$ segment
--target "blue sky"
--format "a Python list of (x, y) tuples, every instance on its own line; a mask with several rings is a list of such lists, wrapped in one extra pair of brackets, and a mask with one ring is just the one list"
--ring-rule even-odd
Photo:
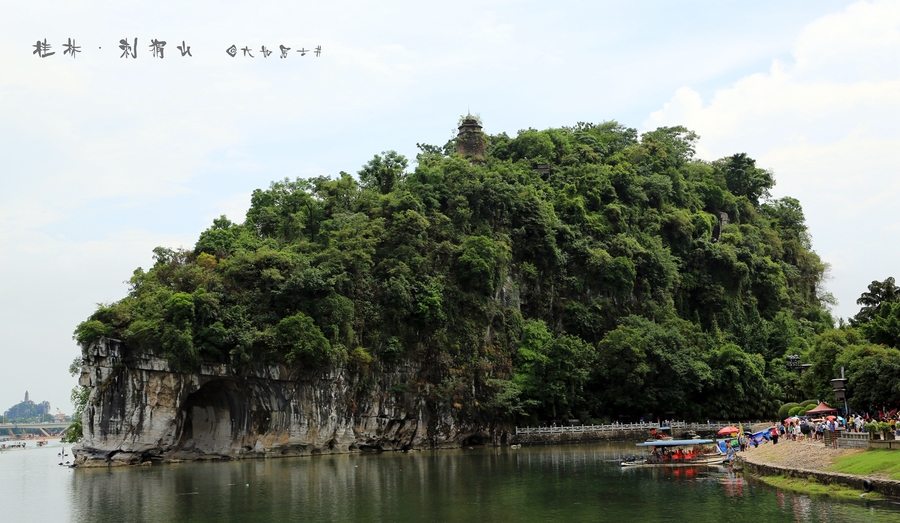
[[(389, 1), (277, 2), (50, 2), (0, 6), (0, 313), (0, 411), (21, 400), (27, 388), (35, 399), (69, 411), (68, 393), (73, 384), (65, 369), (78, 352), (70, 333), (99, 303), (121, 299), (133, 269), (150, 266), (154, 246), (191, 247), (199, 233), (222, 213), (240, 222), (252, 191), (276, 179), (352, 173), (375, 154), (390, 148), (414, 158), (416, 142), (442, 144), (450, 137), (458, 117), (469, 109), (482, 116), (487, 133), (614, 120), (640, 130), (681, 123), (701, 135), (698, 156), (709, 160), (745, 151), (776, 176), (775, 196), (796, 196), (804, 206), (815, 250), (833, 267), (826, 288), (838, 298), (837, 317), (856, 314), (855, 300), (870, 281), (894, 275), (895, 238), (900, 224), (892, 213), (900, 191), (893, 154), (900, 142), (896, 124), (900, 111), (900, 7), (891, 2), (804, 1), (710, 2), (467, 1), (439, 3)], [(322, 46), (322, 56), (261, 57), (259, 47), (277, 48), (280, 43), (293, 48)], [(138, 59), (119, 59), (118, 40), (138, 38)], [(57, 54), (43, 59), (32, 54), (34, 41), (46, 38)], [(147, 46), (153, 38), (167, 41), (165, 59), (153, 59)], [(254, 58), (225, 54), (230, 44), (253, 49)], [(69, 37), (83, 50), (74, 59), (61, 53)], [(192, 47), (192, 57), (181, 57), (176, 47), (183, 40)]]

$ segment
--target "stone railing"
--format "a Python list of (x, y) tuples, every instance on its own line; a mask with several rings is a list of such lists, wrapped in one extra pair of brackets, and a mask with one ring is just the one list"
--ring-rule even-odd
[(869, 434), (865, 433), (857, 433), (841, 431), (837, 439), (839, 449), (840, 448), (865, 448), (869, 446)]
[[(595, 425), (580, 425), (548, 427), (516, 427), (516, 435), (547, 434), (580, 433), (591, 432), (609, 433), (627, 431), (642, 431), (658, 429), (661, 424), (654, 422), (638, 423), (607, 424)], [(672, 429), (711, 432), (715, 432), (727, 426), (738, 426), (738, 423), (688, 423), (684, 421), (676, 421), (668, 424)]]

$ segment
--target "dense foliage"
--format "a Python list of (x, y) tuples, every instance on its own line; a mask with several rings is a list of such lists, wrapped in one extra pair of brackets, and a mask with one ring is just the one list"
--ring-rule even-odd
[(135, 349), (158, 351), (187, 371), (203, 361), (283, 363), (311, 371), (334, 364), (377, 378), (378, 370), (407, 359), (418, 362), (422, 370), (400, 393), (419, 394), (435, 404), (452, 405), (460, 418), (538, 420), (675, 414), (694, 418), (774, 416), (784, 399), (802, 399), (799, 384), (783, 367), (783, 355), (810, 349), (811, 340), (833, 326), (819, 290), (825, 266), (811, 248), (800, 203), (792, 198), (770, 199), (773, 176), (743, 153), (709, 163), (693, 159), (696, 135), (682, 127), (662, 128), (638, 136), (635, 130), (611, 122), (489, 136), (485, 161), (471, 162), (457, 155), (452, 143), (442, 147), (422, 145), (414, 170), (394, 151), (375, 156), (355, 177), (343, 172), (336, 178), (282, 180), (254, 192), (243, 224), (219, 218), (200, 236), (192, 252), (155, 248), (155, 266), (134, 272), (127, 297), (101, 307), (76, 329), (75, 337), (84, 348), (100, 336), (119, 338)]
[[(83, 437), (83, 414), (90, 395), (90, 388), (82, 385), (76, 385), (72, 390), (70, 394), (70, 400), (74, 408), (72, 416), (72, 422), (65, 430), (61, 438), (62, 443), (79, 443)], [(80, 374), (82, 360), (79, 356), (69, 365), (69, 373), (74, 377)]]
[(889, 277), (882, 281), (873, 281), (857, 301), (861, 308), (859, 313), (838, 329), (831, 329), (816, 337), (804, 356), (812, 366), (802, 379), (802, 387), (808, 394), (827, 399), (833, 398), (832, 379), (840, 377), (842, 367), (849, 382), (847, 388), (848, 402), (852, 410), (871, 413), (888, 412), (900, 406), (900, 319), (900, 289), (896, 286), (894, 277)]

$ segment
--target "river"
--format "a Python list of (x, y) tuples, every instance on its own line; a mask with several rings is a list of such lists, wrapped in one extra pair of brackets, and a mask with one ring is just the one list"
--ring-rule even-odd
[(0, 519), (11, 522), (234, 522), (326, 521), (333, 522), (480, 522), (484, 521), (563, 522), (764, 522), (900, 522), (900, 505), (888, 501), (850, 502), (783, 492), (719, 468), (697, 469), (620, 468), (614, 460), (635, 450), (634, 444), (612, 443), (519, 449), (486, 449), (328, 456), (105, 469), (73, 469), (59, 465), (61, 448), (58, 442), (39, 449), (30, 441), (28, 449), (0, 451)]

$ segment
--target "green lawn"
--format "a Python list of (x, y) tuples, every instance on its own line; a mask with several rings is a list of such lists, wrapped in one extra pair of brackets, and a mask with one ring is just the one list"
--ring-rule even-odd
[[(844, 499), (857, 499), (863, 496), (863, 492), (844, 485), (826, 485), (819, 483), (811, 477), (807, 479), (793, 478), (787, 478), (783, 476), (768, 476), (766, 477), (759, 477), (760, 480), (769, 485), (777, 488), (814, 495), (820, 495)], [(883, 499), (882, 495), (874, 492), (864, 495), (868, 499)]]
[(900, 480), (900, 451), (890, 450), (869, 450), (864, 452), (848, 455), (837, 459), (835, 464), (825, 470), (858, 475), (881, 474), (888, 475), (891, 479)]

